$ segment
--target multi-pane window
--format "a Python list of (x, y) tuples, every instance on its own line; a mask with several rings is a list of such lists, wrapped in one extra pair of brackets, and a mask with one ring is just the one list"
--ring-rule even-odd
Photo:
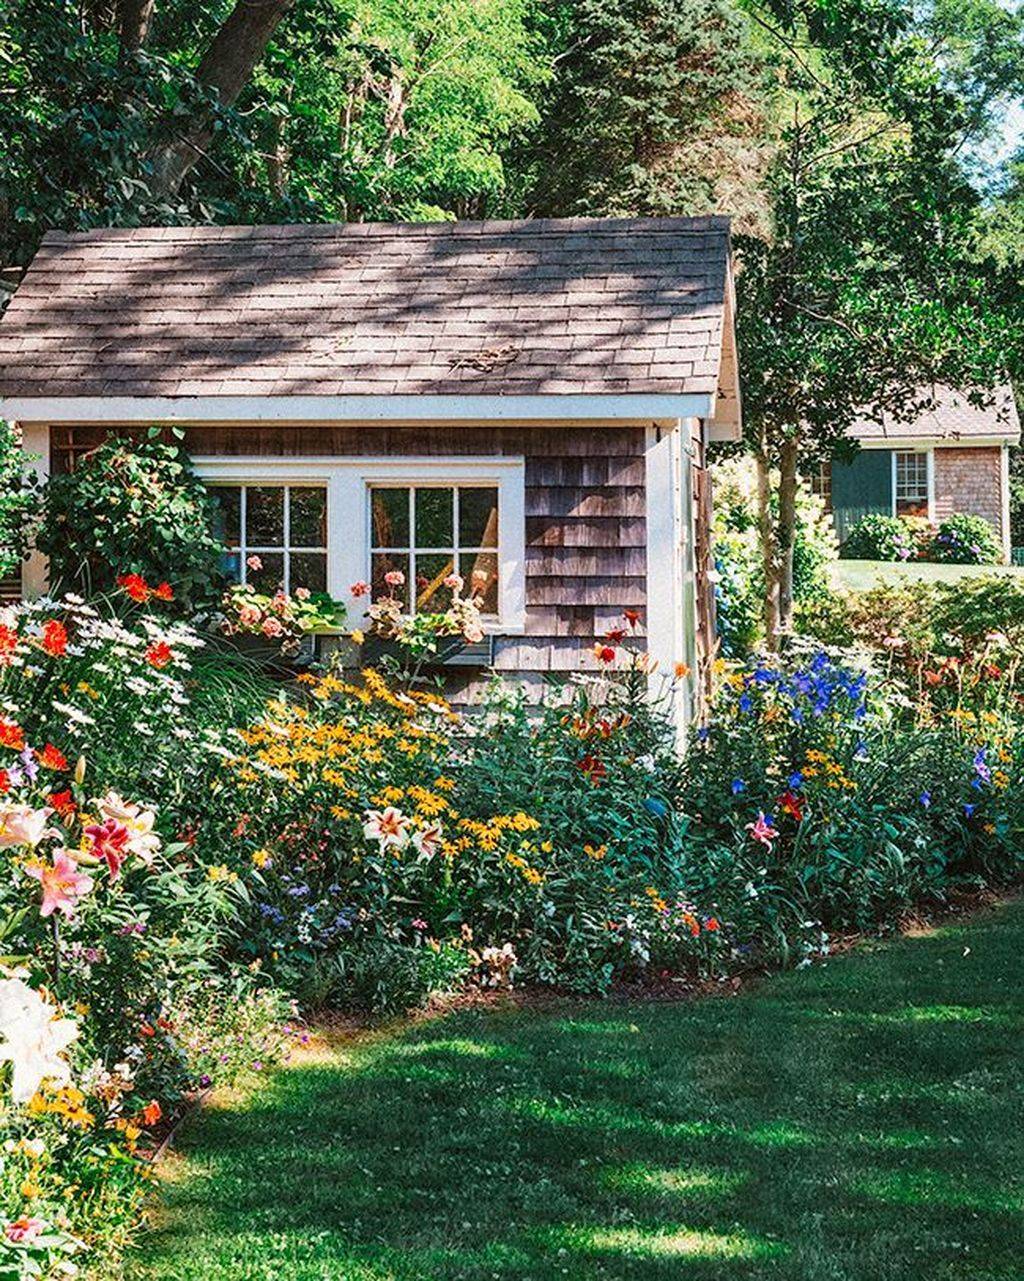
[(810, 477), (812, 493), (823, 500), (827, 511), (832, 511), (832, 463), (827, 461), (819, 464)]
[(895, 509), (898, 516), (928, 516), (928, 456), (926, 452), (910, 451), (900, 451), (895, 454)]
[(325, 592), (327, 587), (327, 491), (325, 485), (253, 485), (216, 485), (209, 490), (216, 506), (214, 533), (227, 548), (223, 567), (230, 577), (261, 592), (272, 593), (282, 587), (289, 593), (302, 586), (314, 592)]
[[(498, 566), (498, 488), (492, 485), (442, 485), (404, 486), (375, 485), (370, 488), (371, 518), (371, 578), (374, 597), (393, 589), (410, 609), (430, 613), (446, 609), (453, 593), (444, 581), (456, 572), (465, 582), (465, 593), (482, 597), (482, 613), (493, 617), (498, 615), (499, 597)], [(385, 574), (399, 570), (406, 580), (402, 587), (391, 589), (385, 584)]]

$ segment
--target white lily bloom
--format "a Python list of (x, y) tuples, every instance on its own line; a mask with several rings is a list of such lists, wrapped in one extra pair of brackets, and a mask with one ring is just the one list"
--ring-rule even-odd
[(70, 1069), (61, 1052), (79, 1035), (75, 1020), (58, 1017), (56, 1009), (19, 977), (0, 978), (0, 1061), (9, 1061), (12, 1066), (11, 1097), (16, 1104), (28, 1103), (46, 1078), (61, 1084), (70, 1081)]

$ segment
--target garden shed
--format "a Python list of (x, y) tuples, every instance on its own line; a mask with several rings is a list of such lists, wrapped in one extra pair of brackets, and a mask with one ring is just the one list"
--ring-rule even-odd
[[(245, 577), (247, 553), (258, 549), (266, 570), (292, 589), (303, 582), (345, 600), (354, 626), (366, 604), (350, 596), (349, 586), (399, 565), (414, 586), (408, 608), (416, 609), (419, 585), (446, 564), (472, 569), (484, 584), (494, 668), (535, 686), (549, 677), (594, 667), (593, 645), (635, 610), (639, 636), (662, 673), (699, 668), (713, 641), (706, 445), (740, 435), (728, 219), (707, 218), (148, 228), (48, 234), (0, 324), (0, 415), (17, 422), (40, 473), (70, 468), (110, 430), (179, 426), (199, 474), (222, 491), (234, 572)], [(25, 565), (25, 591), (42, 591), (46, 566), (36, 556)], [(692, 677), (677, 697), (680, 724), (692, 711)]]

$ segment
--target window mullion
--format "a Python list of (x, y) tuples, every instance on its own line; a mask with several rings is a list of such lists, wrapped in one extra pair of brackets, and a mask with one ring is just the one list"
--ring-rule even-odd
[(290, 486), (286, 485), (283, 488), (283, 588), (286, 593), (290, 593)]
[(243, 485), (240, 488), (240, 506), (239, 510), (240, 532), (240, 580), (243, 585), (247, 584), (248, 567), (247, 562), (247, 486)]

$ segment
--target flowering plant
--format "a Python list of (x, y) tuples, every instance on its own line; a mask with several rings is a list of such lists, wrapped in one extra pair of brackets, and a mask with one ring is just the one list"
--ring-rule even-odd
[[(479, 594), (472, 591), (466, 595), (464, 578), (454, 573), (445, 578), (443, 586), (452, 594), (447, 609), (431, 612), (407, 612), (399, 593), (405, 582), (405, 574), (395, 569), (383, 576), (387, 591), (371, 603), (365, 614), (369, 621), (366, 631), (386, 641), (393, 641), (405, 648), (412, 657), (421, 659), (436, 652), (441, 638), (460, 637), (471, 644), (481, 641), (484, 635), (481, 613), (483, 602)], [(351, 590), (354, 596), (367, 594), (369, 590), (367, 583), (354, 584)]]
[(246, 585), (236, 584), (226, 590), (221, 599), (219, 611), (215, 618), (216, 628), (227, 637), (246, 636), (260, 637), (280, 648), (281, 653), (287, 656), (297, 652), (304, 635), (322, 629), (339, 626), (344, 618), (344, 606), (323, 593), (313, 593), (301, 586), (290, 595), (281, 590), (271, 595), (258, 592)]

